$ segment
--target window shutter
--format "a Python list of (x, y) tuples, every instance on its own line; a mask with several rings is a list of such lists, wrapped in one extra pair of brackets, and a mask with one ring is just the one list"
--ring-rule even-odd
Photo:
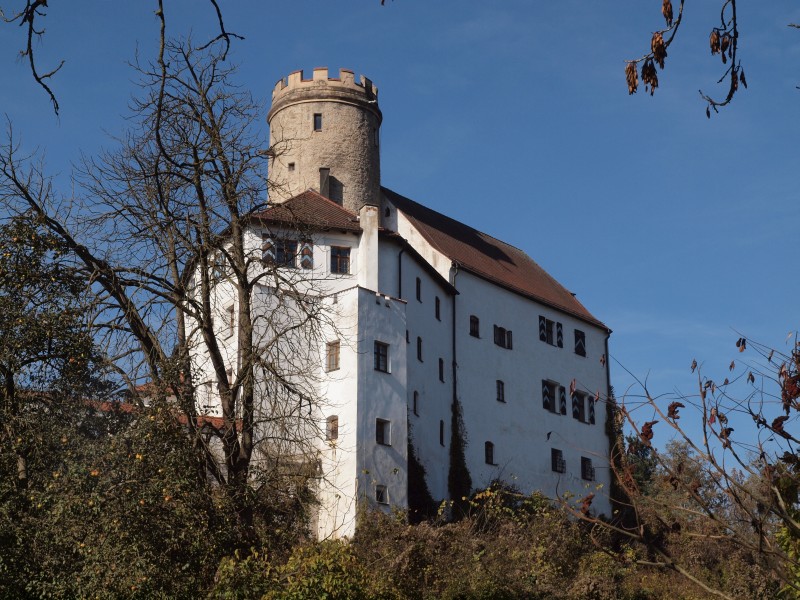
[(563, 331), (562, 324), (560, 323), (556, 323), (556, 329), (557, 345), (559, 348), (563, 348)]
[(300, 264), (301, 268), (306, 269), (313, 269), (313, 246), (312, 242), (302, 242), (300, 254), (301, 256), (300, 260)]
[(595, 399), (594, 397), (590, 397), (588, 402), (589, 406), (589, 423), (591, 424), (595, 424)]
[(572, 416), (576, 419), (580, 419), (580, 415), (579, 402), (580, 400), (576, 392), (571, 395), (572, 405)]
[(539, 315), (539, 333), (540, 341), (547, 342), (546, 321), (545, 317)]
[(566, 390), (564, 387), (560, 387), (559, 394), (560, 392), (560, 412), (563, 416), (567, 414), (566, 394)]
[(512, 332), (513, 331), (509, 330), (506, 333), (506, 342), (505, 347), (508, 349), (512, 349)]
[(551, 410), (551, 402), (555, 400), (550, 398), (550, 387), (547, 381), (542, 381), (542, 388), (543, 408), (547, 410)]
[(271, 237), (264, 236), (262, 243), (262, 261), (266, 264), (274, 264), (276, 259), (275, 250), (275, 246), (273, 241)]

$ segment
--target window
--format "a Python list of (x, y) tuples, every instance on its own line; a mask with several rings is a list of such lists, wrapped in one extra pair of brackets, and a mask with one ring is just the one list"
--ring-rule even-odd
[(486, 464), (491, 465), (495, 465), (494, 452), (494, 444), (489, 441), (485, 441), (485, 460)]
[(437, 320), (441, 320), (441, 304), (440, 299), (437, 295), (435, 298), (435, 317)]
[(572, 393), (572, 414), (573, 418), (582, 422), (586, 422), (586, 395), (580, 392), (576, 391)]
[(375, 146), (379, 146), (379, 130), (378, 128), (374, 128), (373, 130), (374, 134), (374, 144)]
[(422, 346), (422, 341), (421, 337), (417, 337), (417, 359), (421, 362), (423, 361)]
[(236, 323), (234, 305), (231, 305), (226, 308), (226, 335), (229, 337), (234, 335), (235, 331), (235, 327)]
[(442, 383), (443, 382), (445, 381), (444, 368), (444, 360), (440, 357), (438, 362), (439, 372), (439, 379)]
[(416, 300), (420, 302), (422, 302), (421, 297), (421, 280), (420, 278), (416, 278)]
[(496, 397), (497, 401), (505, 403), (505, 397), (504, 382), (501, 380), (496, 380)]
[(574, 348), (575, 354), (585, 357), (586, 355), (585, 332), (575, 329), (574, 332)]
[(375, 490), (375, 501), (380, 504), (387, 504), (389, 503), (387, 487), (384, 485), (376, 485)]
[(334, 441), (338, 439), (338, 433), (339, 427), (338, 420), (338, 416), (334, 415), (330, 416), (326, 419), (326, 441)]
[(480, 337), (479, 330), (479, 319), (476, 315), (471, 315), (469, 321), (469, 335), (478, 338)]
[(374, 369), (378, 371), (388, 373), (389, 371), (389, 345), (375, 340), (374, 345)]
[(539, 334), (540, 340), (551, 345), (555, 345), (561, 349), (563, 346), (563, 329), (562, 324), (550, 320), (540, 315), (539, 320)]
[(413, 394), (413, 399), (412, 410), (414, 415), (419, 416), (419, 395), (418, 391), (414, 391)]
[(445, 446), (445, 444), (444, 437), (445, 439), (444, 430), (444, 421), (440, 419), (439, 428), (439, 442), (441, 446)]
[(595, 470), (592, 464), (592, 459), (585, 457), (581, 457), (581, 475), (582, 479), (590, 481), (595, 481)]
[(376, 420), (376, 444), (391, 446), (391, 436), (390, 421), (378, 418)]
[(327, 343), (326, 352), (326, 371), (334, 371), (340, 369), (340, 343), (337, 339), (337, 341)]
[(343, 247), (331, 246), (331, 259), (330, 272), (336, 274), (350, 274), (350, 247)]
[(274, 239), (268, 236), (264, 236), (262, 243), (262, 262), (265, 264), (272, 264), (277, 266), (290, 267), (295, 267), (297, 251), (297, 241), (288, 239)]
[(496, 325), (494, 327), (494, 343), (499, 346), (508, 349), (512, 349), (512, 332)]
[(320, 113), (315, 113), (313, 116), (313, 123), (314, 131), (321, 131), (322, 129), (322, 114)]
[(293, 162), (289, 162), (288, 165), (288, 170), (289, 172), (293, 172), (295, 169), (295, 163)]
[(409, 330), (406, 330), (406, 340), (407, 344), (410, 343), (410, 337)]
[(542, 380), (542, 398), (543, 408), (553, 413), (558, 414), (566, 415), (566, 389), (560, 386), (555, 382), (547, 380)]
[(562, 473), (566, 473), (566, 465), (564, 460), (562, 451), (558, 449), (553, 448), (551, 451), (551, 468), (553, 472)]
[(229, 386), (233, 386), (234, 382), (233, 368), (230, 368), (226, 370), (226, 374), (227, 380)]

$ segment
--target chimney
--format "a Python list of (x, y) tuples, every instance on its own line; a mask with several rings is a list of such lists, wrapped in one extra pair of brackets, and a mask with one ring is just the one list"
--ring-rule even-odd
[(330, 168), (321, 167), (319, 170), (320, 177), (320, 181), (319, 190), (321, 195), (327, 198), (330, 198)]
[(379, 218), (377, 206), (365, 205), (359, 210), (359, 220), (362, 231), (358, 253), (359, 264), (358, 269), (359, 277), (358, 284), (363, 288), (377, 292), (378, 288), (378, 224)]

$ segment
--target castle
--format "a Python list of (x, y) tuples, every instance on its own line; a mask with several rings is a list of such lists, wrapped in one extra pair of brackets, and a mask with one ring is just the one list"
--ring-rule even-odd
[[(606, 400), (609, 396), (608, 341), (610, 330), (523, 251), (442, 214), (429, 207), (380, 186), (380, 129), (382, 118), (376, 85), (344, 68), (333, 78), (326, 68), (316, 68), (309, 80), (298, 70), (276, 84), (268, 117), (271, 147), (269, 207), (249, 221), (248, 242), (266, 264), (312, 283), (331, 317), (315, 348), (308, 349), (318, 403), (312, 416), (321, 434), (316, 445), (320, 467), (318, 536), (351, 535), (358, 506), (416, 508), (428, 500), (446, 500), (503, 479), (526, 494), (537, 489), (550, 496), (596, 492), (593, 510), (610, 515)], [(268, 312), (268, 299), (252, 310)], [(220, 311), (234, 311), (222, 298)], [(202, 407), (213, 415), (214, 405)]]

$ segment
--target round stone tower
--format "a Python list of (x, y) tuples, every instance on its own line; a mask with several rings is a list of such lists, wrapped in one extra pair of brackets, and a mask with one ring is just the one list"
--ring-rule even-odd
[(351, 70), (341, 69), (338, 78), (328, 76), (328, 68), (314, 68), (312, 79), (305, 79), (302, 71), (296, 71), (276, 83), (272, 96), (272, 105), (267, 118), (270, 129), (270, 143), (273, 154), (270, 170), (270, 201), (282, 202), (311, 188), (356, 213), (365, 204), (378, 205), (380, 197), (380, 129), (382, 115), (377, 103), (377, 87), (363, 75), (357, 83)]

